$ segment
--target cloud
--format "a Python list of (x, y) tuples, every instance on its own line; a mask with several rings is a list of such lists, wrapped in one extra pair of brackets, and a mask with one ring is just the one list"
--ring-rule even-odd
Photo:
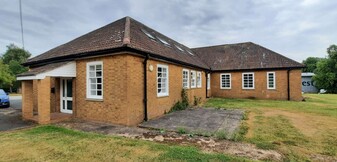
[[(50, 0), (39, 1), (31, 0), (22, 1), (25, 37), (25, 48), (35, 55), (40, 54), (48, 50), (125, 16), (130, 16), (169, 37), (190, 47), (208, 46), (212, 45), (252, 41), (282, 54), (290, 58), (300, 61), (310, 56), (322, 57), (326, 56), (326, 49), (329, 45), (337, 43), (337, 32), (336, 28), (337, 11), (333, 7), (337, 5), (336, 1), (301, 0), (303, 1), (281, 0), (276, 2), (267, 0), (238, 0), (234, 1), (226, 0), (179, 0), (163, 1), (141, 0), (129, 0), (121, 1), (99, 0), (94, 2), (89, 0), (60, 0), (56, 1)], [(10, 43), (21, 44), (19, 13), (18, 1), (4, 1), (0, 13), (0, 53), (4, 53), (6, 45)]]

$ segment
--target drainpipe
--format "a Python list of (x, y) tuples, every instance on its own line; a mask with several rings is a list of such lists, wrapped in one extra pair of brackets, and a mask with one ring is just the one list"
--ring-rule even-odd
[(290, 69), (288, 69), (287, 72), (287, 89), (288, 99), (289, 102), (290, 98), (290, 77), (289, 79), (290, 74), (288, 73), (290, 73)]
[(144, 83), (144, 100), (143, 98), (144, 106), (144, 121), (148, 121), (147, 106), (147, 62), (149, 58), (149, 54), (147, 54), (145, 58), (143, 63), (144, 75), (143, 81)]
[(206, 89), (206, 98), (210, 98), (208, 96), (208, 76), (209, 72), (205, 71), (206, 79), (206, 87), (205, 85)]

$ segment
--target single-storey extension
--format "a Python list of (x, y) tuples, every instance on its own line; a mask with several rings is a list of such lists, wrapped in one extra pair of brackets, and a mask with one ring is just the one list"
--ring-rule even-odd
[(156, 118), (170, 111), (171, 107), (181, 99), (181, 92), (183, 88), (187, 91), (188, 98), (191, 103), (196, 99), (203, 101), (209, 97), (246, 98), (287, 100), (302, 100), (301, 91), (301, 69), (303, 65), (270, 50), (251, 42), (196, 48), (189, 48), (129, 17), (126, 17), (95, 30), (28, 60), (24, 65), (29, 67), (29, 71), (17, 76), (17, 79), (22, 81), (23, 104), (22, 109), (23, 119), (34, 120), (41, 124), (45, 124), (69, 117), (126, 125), (136, 125), (145, 120)]

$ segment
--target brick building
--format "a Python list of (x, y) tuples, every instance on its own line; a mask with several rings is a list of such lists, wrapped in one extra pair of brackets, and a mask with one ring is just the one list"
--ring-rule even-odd
[(171, 39), (164, 35), (129, 17), (126, 17), (84, 35), (28, 60), (24, 65), (30, 68), (28, 72), (18, 75), (17, 79), (22, 81), (23, 104), (22, 113), (24, 119), (34, 120), (42, 124), (58, 121), (69, 117), (127, 125), (136, 125), (142, 121), (158, 117), (169, 111), (174, 104), (181, 99), (181, 89), (186, 88), (190, 103), (196, 97), (203, 101), (208, 97), (247, 98), (288, 100), (301, 100), (301, 75), (300, 70), (303, 65), (254, 43), (245, 43), (196, 48), (192, 49)]

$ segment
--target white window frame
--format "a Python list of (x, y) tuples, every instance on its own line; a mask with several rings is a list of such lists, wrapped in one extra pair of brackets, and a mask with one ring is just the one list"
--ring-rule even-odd
[(207, 89), (210, 89), (210, 84), (211, 86), (210, 81), (211, 83), (210, 73), (208, 73), (207, 76)]
[[(189, 86), (190, 80), (190, 74), (189, 70), (185, 69), (183, 69), (182, 72), (182, 87), (186, 89), (189, 89), (191, 87)], [(185, 84), (184, 79), (184, 72), (187, 72), (187, 76), (186, 85), (188, 86), (184, 87), (184, 82)]]
[[(242, 89), (255, 89), (255, 77), (254, 72), (251, 72), (247, 73), (242, 73)], [(253, 83), (252, 82), (253, 87), (244, 87), (244, 75), (250, 75), (248, 74), (252, 74), (252, 81)]]
[[(157, 84), (157, 90), (156, 88), (157, 93), (157, 97), (162, 97), (169, 96), (169, 67), (167, 65), (157, 64), (157, 74), (156, 72), (157, 78), (156, 76), (157, 80), (156, 82)], [(160, 92), (159, 94), (158, 89), (158, 77), (159, 79), (158, 74), (158, 70), (159, 66), (161, 68), (166, 68), (166, 74), (167, 72), (166, 77), (166, 79), (167, 81), (165, 86), (166, 90), (166, 92)]]
[[(232, 81), (231, 77), (231, 73), (221, 73), (220, 76), (220, 89), (231, 89), (231, 79)], [(223, 84), (222, 76), (225, 75), (229, 75), (229, 87), (223, 87), (222, 84), (223, 86), (222, 82)]]
[[(92, 62), (88, 62), (87, 65), (86, 73), (87, 73), (86, 79), (87, 91), (86, 89), (87, 95), (85, 96), (89, 99), (103, 99), (104, 85), (103, 87), (104, 83), (103, 84), (104, 76), (104, 71), (103, 62), (101, 61), (96, 61)], [(101, 93), (102, 95), (101, 96), (97, 95), (91, 95), (91, 90), (89, 72), (89, 67), (93, 65), (95, 65), (95, 72), (96, 70), (96, 65), (101, 65), (101, 72), (102, 70), (101, 79), (102, 80), (101, 87), (102, 87), (101, 89)], [(96, 84), (97, 86), (97, 83)]]
[[(196, 88), (196, 71), (192, 70), (191, 71), (191, 83), (190, 87), (192, 88)], [(194, 82), (193, 83), (193, 81), (194, 81)]]
[[(276, 76), (275, 72), (267, 72), (267, 82), (266, 80), (267, 85), (267, 89), (276, 89)], [(269, 84), (269, 74), (273, 74), (273, 87), (270, 87)]]
[[(202, 73), (201, 72), (197, 72), (196, 77), (196, 82), (197, 88), (202, 88)], [(200, 76), (200, 78), (197, 77)]]

